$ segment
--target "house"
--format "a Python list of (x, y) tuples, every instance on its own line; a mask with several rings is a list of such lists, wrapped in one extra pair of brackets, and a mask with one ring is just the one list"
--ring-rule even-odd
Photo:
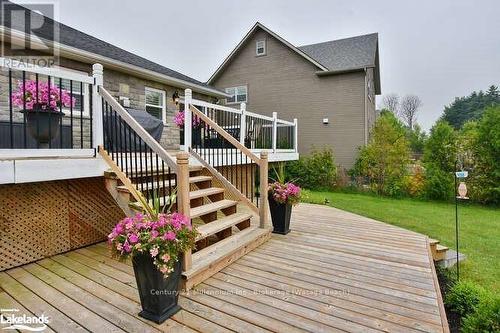
[(223, 90), (232, 96), (226, 99), (226, 105), (237, 105), (242, 102), (254, 111), (269, 116), (274, 112), (299, 120), (298, 134), (300, 138), (298, 148), (300, 153), (307, 154), (313, 146), (317, 147), (328, 146), (333, 148), (337, 163), (346, 168), (351, 168), (356, 158), (359, 147), (367, 143), (370, 131), (375, 119), (375, 96), (381, 94), (378, 42), (378, 34), (371, 34), (309, 45), (295, 46), (262, 24), (257, 22), (208, 80), (209, 84)]
[[(184, 285), (188, 289), (267, 240), (270, 235), (267, 220), (267, 200), (260, 200), (259, 188), (267, 188), (268, 161), (297, 160), (297, 121), (261, 115), (242, 105), (238, 108), (216, 104), (219, 100), (230, 96), (223, 91), (124, 50), (9, 1), (0, 1), (3, 21), (0, 30), (3, 54), (0, 63), (0, 251), (0, 271), (105, 240), (115, 223), (122, 217), (140, 212), (151, 214), (156, 202), (185, 214), (199, 226), (198, 251), (184, 254)], [(25, 28), (15, 11), (44, 25), (34, 31)], [(156, 138), (147, 126), (155, 122), (163, 128), (161, 135)], [(185, 126), (173, 119), (184, 119)]]

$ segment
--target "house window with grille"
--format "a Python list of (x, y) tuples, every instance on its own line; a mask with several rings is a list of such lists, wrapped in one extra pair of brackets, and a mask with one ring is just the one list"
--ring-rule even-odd
[(145, 100), (146, 112), (157, 118), (162, 120), (165, 124), (166, 118), (166, 97), (165, 99), (166, 94), (165, 91), (160, 90), (152, 88), (146, 87), (145, 90)]
[(256, 42), (256, 54), (257, 56), (261, 56), (266, 54), (266, 42), (265, 40), (261, 40)]
[(226, 104), (233, 104), (238, 103), (247, 102), (247, 87), (245, 86), (237, 86), (239, 87), (234, 87), (226, 88), (225, 91), (227, 94), (231, 95), (230, 97), (226, 98)]

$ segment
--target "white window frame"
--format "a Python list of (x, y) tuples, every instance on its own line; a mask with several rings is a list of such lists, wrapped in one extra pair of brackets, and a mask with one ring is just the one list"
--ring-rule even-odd
[[(247, 85), (240, 85), (238, 86), (237, 86), (225, 88), (225, 92), (228, 93), (230, 92), (227, 92), (231, 89), (234, 89), (234, 102), (228, 102), (227, 97), (226, 99), (226, 103), (224, 103), (228, 105), (235, 104), (239, 104), (244, 102), (247, 103), (248, 99), (248, 89)], [(240, 88), (245, 88), (246, 93), (245, 96), (245, 100), (243, 101), (238, 101), (237, 99), (238, 93), (238, 89)]]
[[(90, 111), (89, 88), (89, 84), (83, 82), (83, 91), (84, 92), (80, 93), (73, 91), (73, 97), (76, 95), (82, 95), (83, 107), (83, 117), (88, 118), (90, 117)], [(63, 67), (55, 65), (54, 67), (61, 71), (61, 72), (76, 73), (88, 76), (87, 72), (77, 70)], [(71, 116), (71, 108), (62, 106), (61, 111), (67, 116)], [(81, 113), (80, 109), (73, 108), (73, 117), (80, 117)], [(59, 77), (51, 77), (52, 83), (58, 86), (59, 84)], [(79, 87), (79, 81), (74, 81), (73, 89), (75, 89), (75, 82)], [(63, 80), (71, 80), (62, 77)]]
[(166, 124), (166, 92), (167, 91), (145, 86), (145, 110), (147, 113), (146, 109), (149, 105), (149, 107), (160, 108), (158, 105), (149, 104), (147, 103), (146, 95), (148, 92), (153, 92), (160, 93), (162, 97), (162, 107), (161, 105), (162, 111), (161, 109), (162, 121), (165, 126)]
[[(256, 51), (256, 56), (262, 56), (266, 55), (267, 51), (267, 43), (265, 39), (261, 40), (257, 40), (256, 42), (256, 46), (255, 53)], [(259, 47), (259, 43), (262, 43), (263, 47), (262, 46), (263, 52), (261, 53), (260, 54), (258, 50), (262, 47)]]

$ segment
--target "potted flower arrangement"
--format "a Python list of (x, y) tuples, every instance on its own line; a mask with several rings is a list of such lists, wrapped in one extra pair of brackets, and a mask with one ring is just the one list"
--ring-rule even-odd
[[(193, 146), (197, 146), (201, 145), (202, 141), (201, 128), (202, 130), (202, 119), (197, 116), (193, 116), (192, 121), (192, 144)], [(184, 128), (185, 120), (185, 116), (184, 111), (178, 111), (174, 117), (174, 122), (183, 132)], [(181, 131), (181, 141), (183, 137), (182, 133)]]
[(277, 177), (269, 186), (268, 193), (268, 197), (269, 205), (273, 227), (273, 233), (286, 234), (290, 232), (290, 223), (292, 207), (300, 202), (301, 188), (291, 182), (285, 182), (284, 171), (284, 165), (281, 163), (278, 170), (275, 169)]
[(58, 135), (61, 121), (64, 113), (60, 110), (62, 106), (67, 107), (75, 105), (75, 99), (65, 90), (61, 89), (55, 85), (40, 81), (37, 88), (37, 82), (33, 80), (28, 80), (24, 81), (18, 81), (17, 88), (12, 94), (11, 99), (13, 105), (21, 108), (26, 117), (27, 127), (30, 134), (39, 144), (41, 148), (49, 148), (49, 142)]
[(196, 231), (187, 217), (179, 213), (166, 214), (160, 213), (151, 217), (141, 214), (125, 218), (116, 225), (108, 237), (113, 254), (122, 259), (131, 257), (139, 293), (142, 309), (139, 315), (144, 318), (151, 320), (157, 323), (161, 323), (181, 309), (177, 303), (182, 269), (182, 253), (189, 249), (194, 248), (195, 243)]

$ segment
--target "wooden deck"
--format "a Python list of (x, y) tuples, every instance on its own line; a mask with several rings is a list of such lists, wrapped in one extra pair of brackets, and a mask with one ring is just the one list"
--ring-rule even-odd
[(339, 210), (322, 206), (301, 204), (293, 211), (292, 232), (285, 236), (273, 235), (271, 240), (232, 264), (180, 298), (181, 311), (160, 326), (137, 317), (140, 305), (131, 265), (110, 259), (105, 244), (100, 244), (74, 251), (0, 273), (0, 308), (20, 308), (20, 314), (46, 314), (50, 319), (48, 331), (67, 332), (87, 331), (98, 332), (194, 332), (269, 332), (335, 332), (339, 331), (360, 332), (388, 331), (393, 332), (447, 332), (447, 323), (428, 248), (427, 237), (379, 222)]

